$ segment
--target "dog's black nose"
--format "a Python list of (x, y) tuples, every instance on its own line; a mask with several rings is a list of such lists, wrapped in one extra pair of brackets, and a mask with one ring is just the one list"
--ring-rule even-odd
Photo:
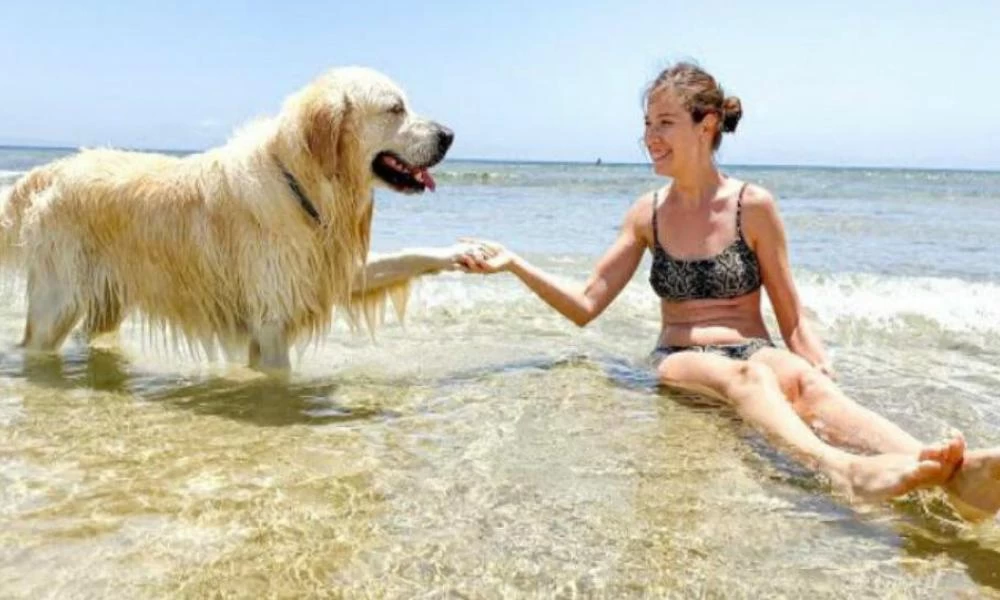
[(444, 154), (450, 147), (454, 139), (454, 132), (446, 127), (440, 125), (438, 136), (438, 145), (440, 153)]

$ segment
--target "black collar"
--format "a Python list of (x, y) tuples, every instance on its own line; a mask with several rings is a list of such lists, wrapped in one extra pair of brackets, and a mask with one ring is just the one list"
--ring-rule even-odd
[(279, 162), (278, 165), (282, 172), (285, 178), (287, 183), (294, 194), (297, 198), (302, 208), (317, 224), (322, 225), (319, 213), (313, 204), (306, 196), (296, 178)]

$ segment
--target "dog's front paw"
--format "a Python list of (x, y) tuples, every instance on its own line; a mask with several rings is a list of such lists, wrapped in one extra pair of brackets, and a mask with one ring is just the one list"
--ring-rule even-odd
[(486, 256), (486, 249), (480, 244), (472, 242), (459, 242), (443, 249), (441, 257), (441, 270), (459, 270), (463, 263), (463, 259), (471, 257), (481, 259)]

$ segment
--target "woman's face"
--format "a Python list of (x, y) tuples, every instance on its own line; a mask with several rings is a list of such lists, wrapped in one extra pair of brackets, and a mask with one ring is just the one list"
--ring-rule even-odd
[(681, 101), (671, 89), (667, 88), (651, 94), (648, 100), (645, 121), (644, 141), (656, 173), (664, 176), (675, 177), (680, 173), (689, 172), (699, 167), (701, 162), (705, 160), (711, 161), (711, 127), (715, 120), (711, 115), (707, 115), (700, 123), (695, 123)]

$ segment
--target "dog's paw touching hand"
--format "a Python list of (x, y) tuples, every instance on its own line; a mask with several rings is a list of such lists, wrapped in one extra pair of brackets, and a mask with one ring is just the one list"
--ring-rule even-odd
[(452, 245), (446, 249), (447, 255), (447, 270), (459, 270), (462, 266), (466, 258), (470, 258), (482, 260), (488, 257), (488, 251), (481, 243), (463, 241)]

